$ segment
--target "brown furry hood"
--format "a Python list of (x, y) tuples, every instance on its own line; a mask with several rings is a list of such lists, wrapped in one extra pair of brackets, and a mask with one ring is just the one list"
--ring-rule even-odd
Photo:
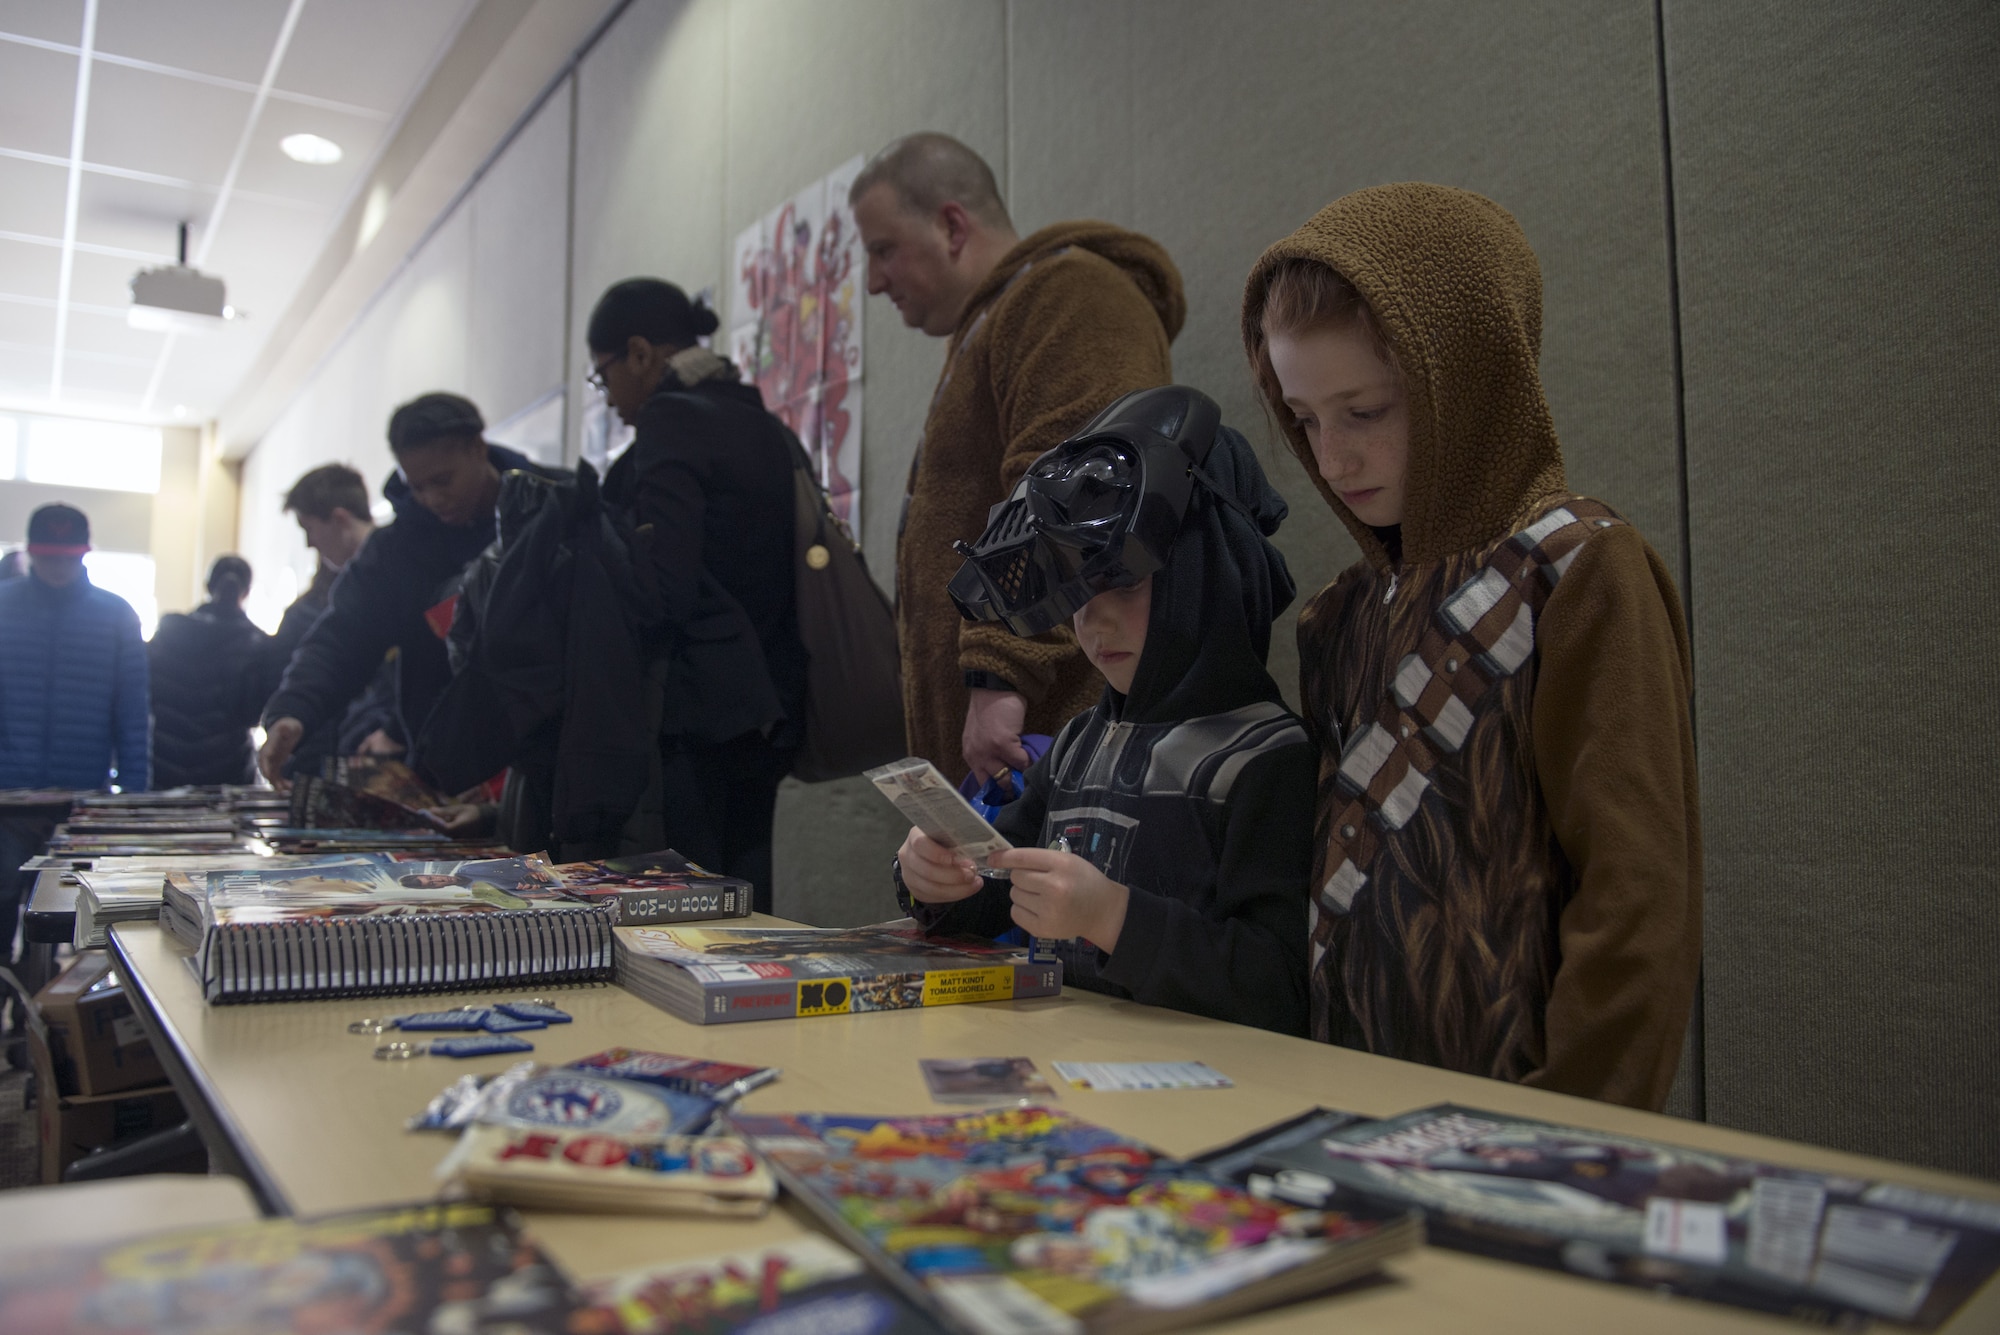
[[(1374, 311), (1407, 383), (1410, 422), (1409, 481), (1402, 535), (1403, 560), (1412, 565), (1483, 547), (1514, 530), (1568, 491), (1560, 449), (1539, 379), (1541, 276), (1537, 260), (1517, 220), (1497, 203), (1472, 192), (1437, 185), (1412, 183), (1371, 187), (1343, 196), (1263, 254), (1249, 275), (1243, 307), (1243, 334), (1254, 358), (1270, 273), (1280, 261), (1303, 257), (1325, 263), (1350, 281)], [(1378, 569), (1390, 564), (1384, 547), (1321, 479), (1305, 436), (1282, 402), (1270, 405), (1295, 453), (1325, 498)]]
[(1000, 262), (967, 302), (961, 328), (999, 294), (1025, 266), (1072, 247), (1092, 252), (1116, 265), (1138, 288), (1157, 313), (1169, 341), (1177, 337), (1186, 319), (1186, 303), (1181, 275), (1165, 248), (1147, 236), (1106, 222), (1087, 220), (1053, 224), (1021, 240)]

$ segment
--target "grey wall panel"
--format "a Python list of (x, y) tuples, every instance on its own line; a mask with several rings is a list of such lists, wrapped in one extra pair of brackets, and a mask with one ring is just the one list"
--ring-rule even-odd
[(693, 291), (721, 283), (726, 245), (722, 226), (725, 147), (723, 124), (727, 0), (641, 0), (626, 11), (579, 65), (576, 134), (572, 384), (580, 395), (587, 366), (581, 342), (587, 316), (598, 295), (613, 282), (632, 276), (660, 276)]
[[(1099, 211), (1157, 237), (1170, 248), (1188, 284), (1189, 322), (1174, 349), (1177, 378), (1207, 389), (1264, 450), (1267, 467), (1295, 506), (1280, 539), (1303, 589), (1317, 589), (1357, 555), (1352, 545), (1266, 426), (1243, 363), (1237, 321), (1243, 278), (1259, 252), (1344, 191), (1382, 182), (1423, 178), (1485, 191), (1517, 214), (1542, 258), (1546, 288), (1545, 380), (1576, 485), (1625, 509), (1673, 563), (1679, 535), (1662, 172), (1651, 8), (1643, 4), (1512, 6), (1492, 13), (1451, 3), (1337, 8), (1291, 0), (1217, 6), (1194, 0), (1076, 5), (1017, 0), (1013, 24), (1013, 193), (1026, 225)], [(1273, 670), (1294, 694), (1297, 671), (1289, 618), (1274, 640)]]
[(2000, 475), (1992, 455), (2000, 373), (2000, 98), (2000, 9), (1988, 4), (1801, 6), (1669, 1), (1665, 16), (1680, 258), (1702, 761), (1709, 859), (1708, 1092), (1712, 1119), (1769, 1133), (1999, 1176), (2000, 873), (1993, 863), (2000, 704), (1982, 680), (1995, 640), (1985, 596), (2000, 579)]
[(567, 194), (570, 100), (563, 88), (544, 105), (478, 184), (469, 202), (471, 217), (467, 390), (490, 422), (501, 421), (562, 384), (565, 284), (568, 253)]

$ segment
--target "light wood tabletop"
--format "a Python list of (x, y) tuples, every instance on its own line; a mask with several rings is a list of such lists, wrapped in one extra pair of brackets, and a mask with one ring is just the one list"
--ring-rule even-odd
[[(375, 1061), (376, 1038), (347, 1033), (348, 1022), (428, 1007), (542, 994), (575, 1016), (574, 1023), (531, 1033), (534, 1060), (557, 1064), (618, 1046), (782, 1068), (783, 1077), (746, 1098), (745, 1110), (901, 1114), (951, 1111), (929, 1099), (918, 1057), (1029, 1056), (1053, 1081), (1053, 1061), (1202, 1060), (1234, 1080), (1233, 1089), (1138, 1092), (1061, 1091), (1060, 1107), (1175, 1154), (1191, 1154), (1320, 1104), (1378, 1117), (1447, 1101), (1766, 1160), (2000, 1201), (1999, 1185), (1404, 1063), (1075, 990), (1040, 1000), (710, 1026), (689, 1025), (611, 984), (453, 994), (446, 1002), (373, 999), (208, 1006), (180, 945), (153, 924), (114, 925), (111, 939), (155, 1044), (212, 1146), (222, 1136), (270, 1208), (308, 1214), (426, 1198), (435, 1193), (434, 1168), (453, 1143), (446, 1135), (405, 1131), (404, 1123), (458, 1075), (498, 1072), (521, 1057)], [(1789, 1321), (1427, 1247), (1390, 1264), (1382, 1281), (1232, 1323), (1242, 1330), (1376, 1332), (1798, 1331)], [(675, 1220), (530, 1212), (535, 1236), (575, 1278), (753, 1246), (811, 1229), (800, 1212), (782, 1207), (761, 1221)], [(2000, 1283), (1987, 1285), (1946, 1329), (1958, 1333), (2000, 1330)]]
[(85, 1244), (102, 1244), (168, 1230), (250, 1222), (260, 1218), (257, 1204), (243, 1182), (233, 1177), (154, 1174), (126, 1178), (22, 1188), (0, 1193), (0, 1253)]

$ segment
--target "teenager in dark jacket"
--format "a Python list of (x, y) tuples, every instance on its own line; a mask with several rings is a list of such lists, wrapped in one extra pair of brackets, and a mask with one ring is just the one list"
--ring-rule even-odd
[(452, 674), (443, 641), (464, 569), (495, 537), (494, 508), (503, 471), (517, 469), (561, 475), (483, 439), (484, 422), (474, 404), (456, 395), (432, 392), (397, 408), (387, 433), (399, 467), (383, 486), (396, 519), (373, 533), (333, 587), (328, 608), (302, 640), (263, 715), (268, 734), (258, 765), (274, 783), (284, 783), (284, 765), (305, 735), (343, 713), (367, 685), (391, 647), (398, 650), (396, 708), (403, 738), (414, 737)]
[(270, 639), (243, 613), (242, 602), (252, 583), (251, 566), (238, 555), (218, 557), (206, 579), (210, 600), (190, 613), (164, 615), (148, 647), (153, 713), (153, 780), (160, 789), (187, 785), (246, 784), (254, 781), (254, 751), (249, 730), (255, 724), (262, 701), (244, 690), (246, 677)]
[[(1215, 405), (1197, 392), (1175, 386), (1131, 394), (1029, 468), (1015, 502), (1042, 476), (1086, 491), (1103, 477), (1164, 508), (1161, 478), (1177, 470), (1186, 485), (1186, 457), (1170, 452), (1143, 489), (1100, 451), (1102, 436), (1137, 425), (1175, 443), (1212, 441), (1161, 569), (1137, 580), (1136, 539), (1126, 537), (1119, 573), (1095, 597), (1071, 593), (1083, 580), (1059, 587), (1048, 623), (1079, 601), (1072, 619), (1078, 642), (1107, 683), (1098, 704), (1072, 720), (1026, 774), (1023, 796), (1001, 809), (993, 824), (1015, 847), (990, 859), (1012, 879), (981, 879), (964, 860), (912, 829), (895, 864), (903, 906), (931, 932), (1000, 936), (1015, 928), (1056, 941), (1068, 985), (1302, 1036), (1307, 1026), (1307, 899), (1317, 755), (1265, 666), (1272, 620), (1295, 593), (1284, 559), (1268, 541), (1287, 511), (1240, 434), (1218, 426)], [(1039, 542), (1051, 530), (1038, 516), (1030, 526)]]
[(807, 656), (798, 635), (794, 591), (794, 447), (786, 431), (732, 364), (696, 343), (717, 328), (717, 317), (668, 282), (641, 278), (615, 284), (597, 303), (586, 331), (597, 384), (637, 437), (606, 476), (605, 499), (627, 509), (636, 525), (650, 525), (664, 620), (667, 684), (662, 726), (665, 836), (670, 846), (703, 865), (753, 882), (757, 909), (770, 911), (772, 816), (778, 784), (790, 768), (802, 731)]
[[(355, 558), (374, 530), (366, 483), (358, 471), (343, 464), (327, 464), (305, 472), (285, 495), (283, 509), (294, 516), (318, 562), (310, 586), (285, 610), (278, 629), (269, 639), (252, 670), (251, 693), (261, 706), (275, 693), (294, 652), (330, 604), (332, 589), (342, 570)], [(300, 742), (287, 764), (286, 775), (317, 772), (325, 756), (351, 754), (363, 749), (381, 752), (401, 751), (405, 746), (395, 715), (395, 668), (392, 660), (382, 663), (367, 690), (338, 717), (327, 721)]]

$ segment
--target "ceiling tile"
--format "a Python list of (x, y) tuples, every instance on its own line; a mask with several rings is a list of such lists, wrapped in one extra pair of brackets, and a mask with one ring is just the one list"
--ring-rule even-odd
[[(155, 262), (174, 262), (177, 248), (177, 224), (184, 220), (200, 221), (208, 216), (214, 192), (186, 189), (89, 173), (81, 181), (77, 239), (82, 242), (147, 252), (159, 257)], [(200, 242), (196, 232), (191, 244)]]
[(56, 248), (0, 239), (0, 294), (41, 299), (53, 300), (58, 294), (60, 268), (60, 251)]
[(101, 62), (94, 68), (85, 146), (85, 160), (213, 185), (220, 185), (254, 100), (248, 93)]
[[(329, 215), (346, 197), (360, 171), (370, 162), (388, 128), (387, 123), (292, 103), (267, 100), (237, 182), (240, 189), (319, 204)], [(311, 166), (295, 162), (284, 154), (279, 144), (288, 134), (310, 132), (333, 141), (344, 151), (341, 162), (328, 166)]]
[[(103, 51), (254, 83), (260, 82), (287, 8), (280, 0), (200, 0), (199, 4), (163, 3), (158, 0), (100, 0), (96, 45)], [(328, 7), (341, 9), (347, 0), (338, 0)]]
[(150, 363), (133, 364), (88, 358), (72, 355), (65, 358), (63, 370), (63, 392), (65, 400), (72, 397), (98, 399), (108, 395), (135, 400), (142, 399), (153, 369)]
[(0, 146), (67, 158), (69, 154), (78, 70), (77, 57), (12, 43), (0, 42)]
[(130, 279), (142, 265), (131, 260), (79, 252), (73, 257), (72, 266), (71, 299), (78, 302), (107, 307), (127, 308), (130, 304)]
[(59, 237), (63, 231), (67, 168), (0, 157), (0, 229), (37, 235)]
[(80, 352), (104, 356), (137, 360), (151, 367), (166, 339), (165, 333), (130, 328), (121, 313), (119, 319), (73, 313), (68, 330), (67, 346), (72, 353)]
[(19, 345), (24, 344), (43, 350), (53, 346), (55, 316), (53, 308), (0, 301), (0, 344)]
[(0, 350), (0, 396), (35, 398), (45, 397), (50, 389), (53, 366), (52, 351), (32, 351)]
[(82, 0), (0, 0), (0, 31), (44, 40), (76, 45), (81, 39), (85, 8)]
[(471, 7), (467, 0), (342, 0), (337, 4), (307, 4), (277, 81), (281, 88), (393, 113), (399, 110)]
[(283, 314), (325, 239), (327, 219), (244, 199), (232, 203), (212, 251), (207, 270), (226, 280), (230, 302), (247, 312), (251, 329), (265, 330)]

